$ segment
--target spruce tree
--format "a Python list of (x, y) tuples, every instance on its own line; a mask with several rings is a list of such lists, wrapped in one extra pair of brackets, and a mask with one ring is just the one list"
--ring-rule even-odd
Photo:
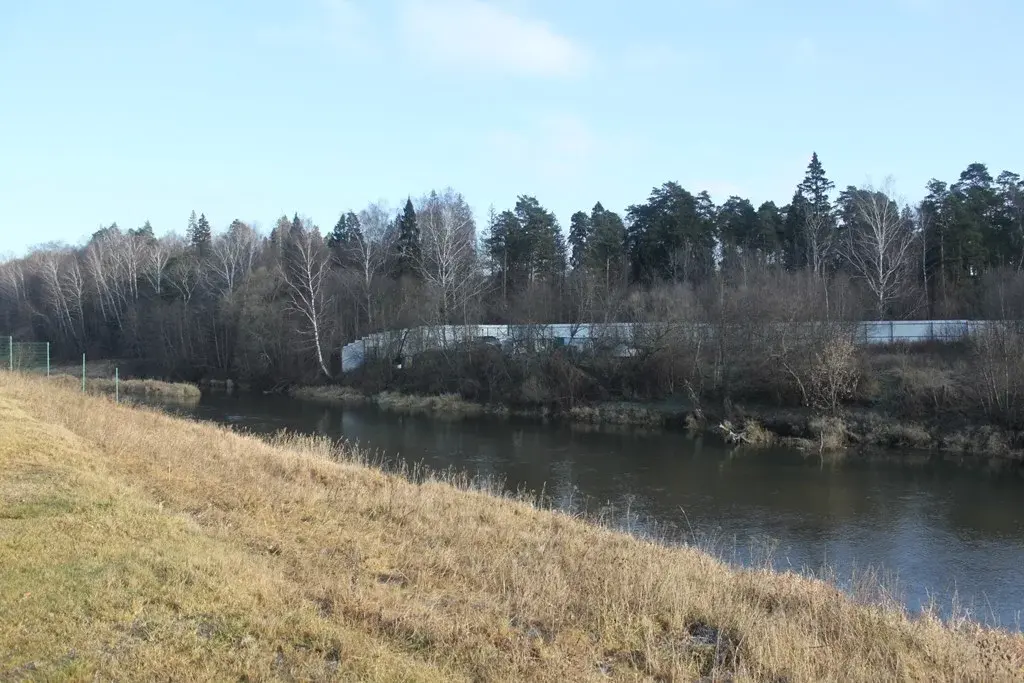
[(348, 218), (348, 214), (342, 213), (339, 217), (338, 221), (326, 239), (327, 246), (333, 250), (337, 249), (348, 243), (351, 237)]
[(190, 216), (187, 237), (192, 248), (202, 256), (207, 252), (212, 237), (212, 233), (210, 225), (204, 214), (201, 214), (197, 220), (194, 210)]
[(129, 230), (129, 235), (135, 237), (141, 238), (144, 242), (151, 242), (155, 241), (155, 237), (153, 228), (149, 220), (146, 220), (140, 228)]
[(805, 177), (798, 187), (800, 192), (807, 201), (807, 209), (809, 213), (815, 213), (823, 216), (831, 215), (832, 211), (828, 194), (835, 188), (834, 183), (827, 178), (823, 167), (815, 151), (805, 173)]
[(420, 233), (415, 209), (409, 197), (403, 211), (397, 219), (397, 241), (396, 245), (397, 259), (395, 276), (400, 277), (414, 275), (418, 272), (418, 268), (421, 259)]

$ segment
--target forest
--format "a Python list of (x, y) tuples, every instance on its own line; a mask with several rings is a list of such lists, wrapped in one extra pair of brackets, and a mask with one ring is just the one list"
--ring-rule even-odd
[[(399, 211), (374, 203), (359, 211), (342, 211), (335, 226), (321, 228), (297, 213), (277, 219), (267, 232), (238, 220), (215, 231), (203, 213), (192, 213), (181, 231), (158, 236), (151, 224), (125, 230), (115, 223), (97, 230), (84, 245), (45, 244), (0, 264), (0, 335), (51, 342), (55, 359), (96, 358), (134, 359), (141, 372), (172, 379), (231, 378), (258, 386), (324, 381), (339, 376), (339, 347), (370, 332), (429, 324), (672, 321), (723, 323), (836, 322), (869, 319), (1019, 319), (1024, 305), (1024, 181), (1008, 170), (994, 177), (984, 164), (972, 163), (952, 182), (933, 179), (917, 203), (902, 202), (886, 187), (836, 187), (815, 153), (785, 206), (733, 196), (717, 206), (706, 191), (694, 193), (671, 181), (653, 189), (646, 199), (618, 213), (600, 204), (574, 213), (566, 227), (534, 196), (522, 195), (505, 211), (491, 208), (480, 225), (464, 196), (451, 188), (408, 199)], [(658, 396), (680, 389), (672, 373), (658, 372), (660, 387), (643, 389), (604, 380), (600, 394)], [(712, 367), (686, 382), (729, 393), (723, 345)], [(476, 385), (454, 387), (466, 395), (485, 391)]]

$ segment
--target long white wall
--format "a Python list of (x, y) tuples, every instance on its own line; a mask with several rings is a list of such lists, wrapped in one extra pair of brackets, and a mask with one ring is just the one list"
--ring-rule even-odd
[[(430, 348), (442, 348), (459, 342), (484, 339), (505, 347), (516, 342), (523, 343), (533, 340), (555, 340), (568, 346), (585, 346), (592, 338), (613, 342), (628, 348), (635, 334), (655, 331), (667, 328), (667, 324), (647, 323), (568, 324), (559, 323), (544, 325), (513, 325), (427, 326), (376, 333), (345, 345), (342, 350), (342, 369), (346, 372), (361, 367), (369, 353), (378, 353), (397, 356), (410, 356)], [(996, 323), (992, 321), (937, 320), (933, 321), (868, 321), (853, 323), (855, 340), (859, 343), (874, 344), (929, 341), (956, 341)], [(714, 327), (703, 323), (694, 323), (685, 326), (694, 333), (709, 332)], [(806, 325), (806, 323), (779, 323), (785, 325)]]

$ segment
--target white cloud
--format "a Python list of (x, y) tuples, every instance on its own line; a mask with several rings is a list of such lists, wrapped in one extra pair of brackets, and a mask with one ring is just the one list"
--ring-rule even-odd
[(479, 0), (406, 0), (400, 8), (400, 28), (407, 45), (414, 55), (441, 65), (473, 70), (501, 71), (519, 76), (563, 77), (576, 75), (585, 70), (590, 60), (585, 50), (567, 37), (560, 34), (544, 21), (515, 15), (493, 4)]

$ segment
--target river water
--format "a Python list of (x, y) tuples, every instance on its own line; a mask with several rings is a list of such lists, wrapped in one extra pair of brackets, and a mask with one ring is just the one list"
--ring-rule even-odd
[(198, 405), (174, 410), (200, 419), (229, 424), (249, 432), (268, 433), (282, 429), (342, 437), (379, 452), (384, 458), (423, 464), (433, 469), (452, 468), (503, 482), (505, 489), (543, 491), (554, 505), (603, 517), (605, 521), (641, 534), (650, 533), (702, 544), (728, 561), (821, 573), (825, 567), (839, 584), (852, 587), (870, 571), (913, 611), (934, 603), (945, 615), (966, 609), (974, 619), (1016, 630), (1024, 624), (1024, 479), (1018, 474), (994, 474), (918, 457), (871, 459), (852, 457), (830, 462), (784, 449), (741, 453), (710, 439), (693, 439), (684, 434), (582, 430), (568, 426), (483, 420), (453, 423), (383, 413), (372, 408), (340, 409), (277, 396), (205, 394)]

